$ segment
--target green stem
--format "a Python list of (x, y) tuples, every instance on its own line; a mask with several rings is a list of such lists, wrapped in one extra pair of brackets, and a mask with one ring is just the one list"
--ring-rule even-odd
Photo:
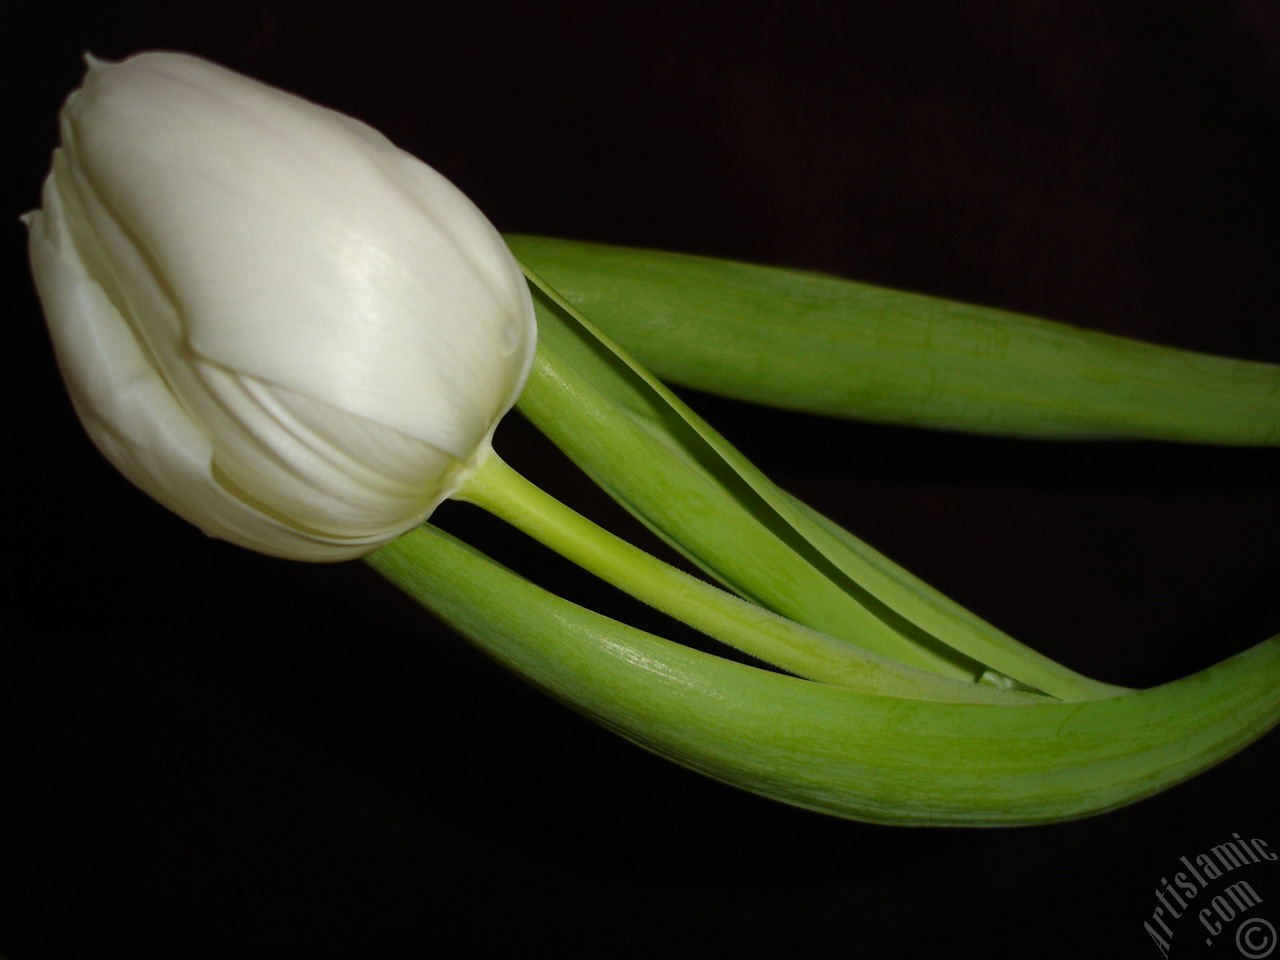
[(684, 573), (596, 525), (526, 479), (491, 450), (478, 462), (454, 499), (475, 504), (526, 533), (539, 542), (634, 597), (696, 629), (750, 655), (807, 679), (870, 692), (923, 699), (974, 702), (1026, 703), (1044, 698), (943, 677), (900, 663), (803, 626)]

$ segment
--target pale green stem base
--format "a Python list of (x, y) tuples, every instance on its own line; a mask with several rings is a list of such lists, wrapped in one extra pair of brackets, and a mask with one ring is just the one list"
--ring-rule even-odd
[(931, 699), (986, 702), (1029, 702), (1043, 698), (944, 677), (882, 657), (779, 616), (687, 574), (599, 527), (528, 481), (490, 450), (477, 464), (454, 499), (476, 504), (625, 592), (688, 625), (739, 650), (807, 679), (884, 694)]

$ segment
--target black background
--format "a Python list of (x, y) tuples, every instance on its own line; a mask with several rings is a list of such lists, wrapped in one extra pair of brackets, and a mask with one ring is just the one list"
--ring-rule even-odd
[[(4, 6), (3, 258), (8, 325), (9, 629), (0, 656), (0, 951), (9, 957), (431, 956), (803, 957), (868, 956), (1157, 956), (1143, 929), (1159, 877), (1236, 831), (1280, 845), (1273, 780), (1280, 742), (1273, 736), (1197, 780), (1133, 807), (1081, 823), (1003, 831), (904, 830), (835, 821), (739, 793), (651, 757), (521, 685), (358, 565), (306, 566), (258, 557), (203, 537), (135, 492), (90, 448), (62, 392), (28, 276), (19, 213), (36, 205), (63, 96), (80, 81), (82, 50), (110, 59), (157, 46), (194, 52), (362, 118), (449, 176), (502, 228), (807, 267), (1221, 354), (1280, 362), (1280, 179), (1280, 8), (1268, 0), (1205, 3), (1024, 1), (733, 5), (240, 2), (21, 3)], [(696, 407), (770, 473), (897, 560), (1022, 640), (1092, 675), (1135, 686), (1175, 679), (1280, 631), (1280, 462), (1274, 452), (1136, 444), (1025, 443), (811, 420), (689, 394)], [(655, 622), (463, 506), (445, 505), (437, 519), (573, 597), (651, 625)], [(497, 434), (499, 451), (587, 513), (651, 544), (513, 416)], [(1185, 919), (1173, 955), (1200, 939)], [(1280, 925), (1270, 898), (1257, 911)]]

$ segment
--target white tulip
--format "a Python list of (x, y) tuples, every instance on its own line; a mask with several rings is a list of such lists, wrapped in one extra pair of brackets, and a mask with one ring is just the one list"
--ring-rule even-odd
[(68, 99), (61, 115), (62, 141), (45, 184), (42, 208), (27, 215), (33, 270), (61, 367), (77, 413), (98, 448), (136, 485), (210, 534), (274, 555), (309, 560), (340, 560), (367, 553), (426, 519), (486, 455), (496, 424), (517, 400), (532, 362), (537, 335), (530, 296), (519, 266), (490, 222), (446, 179), (358, 121), (191, 56), (148, 52), (115, 65), (90, 59), (85, 82)]

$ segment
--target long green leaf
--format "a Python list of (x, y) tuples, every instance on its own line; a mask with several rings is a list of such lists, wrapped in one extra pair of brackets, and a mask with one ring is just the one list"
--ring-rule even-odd
[(1086, 678), (1022, 645), (924, 584), (848, 533), (812, 513), (783, 492), (655, 378), (547, 288), (534, 289), (540, 337), (537, 357), (518, 408), (607, 492), (709, 574), (744, 597), (814, 629), (900, 661), (954, 677), (975, 679), (988, 668), (1051, 696), (1072, 700), (1115, 695), (1121, 689)]
[(1078, 703), (1043, 701), (1027, 705), (954, 704), (889, 697), (801, 680), (703, 654), (628, 627), (555, 597), (432, 527), (412, 531), (367, 559), (372, 566), (501, 663), (543, 690), (647, 749), (720, 780), (788, 803), (844, 817), (886, 823), (928, 825), (1007, 825), (1065, 820), (1099, 813), (1156, 793), (1223, 760), (1280, 721), (1280, 636), (1177, 683), (1112, 698)]
[(736, 398), (827, 415), (984, 433), (1053, 438), (1129, 438), (1246, 445), (1280, 445), (1280, 366), (1198, 354), (1006, 312), (809, 273), (671, 253), (516, 235), (506, 237), (517, 256), (657, 375), (676, 384)]

